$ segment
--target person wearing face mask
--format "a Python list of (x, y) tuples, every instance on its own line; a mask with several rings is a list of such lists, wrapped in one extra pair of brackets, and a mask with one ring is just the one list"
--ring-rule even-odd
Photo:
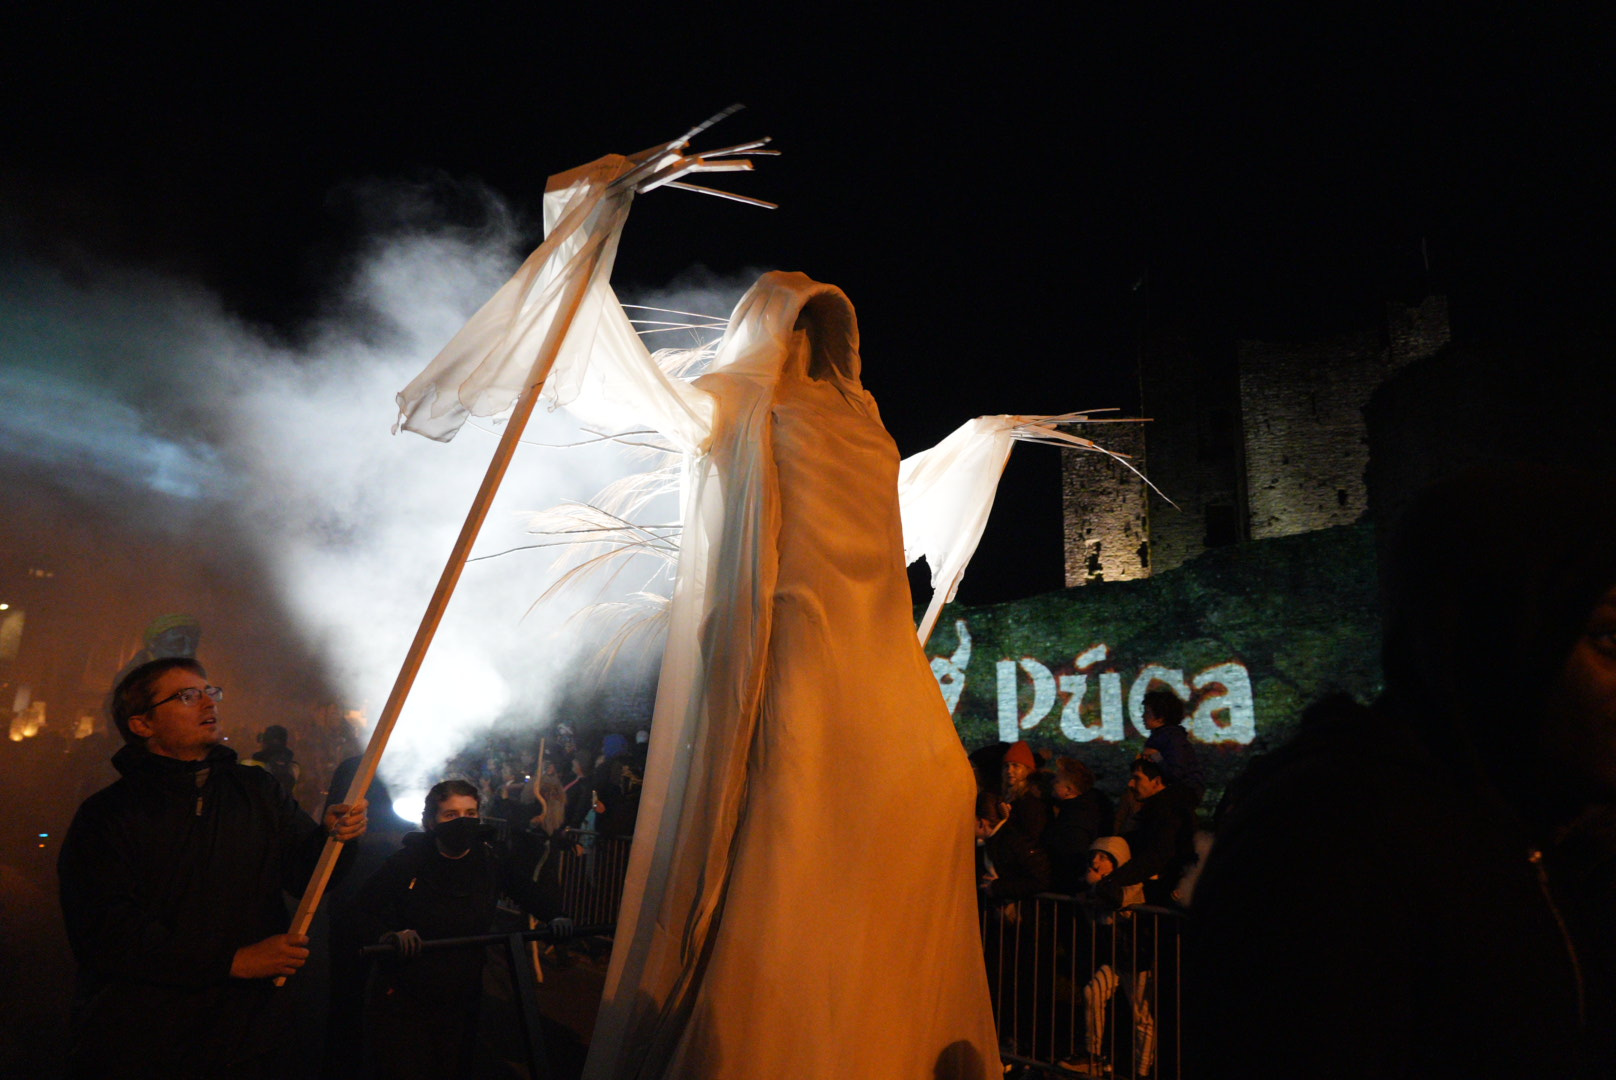
[(485, 951), (479, 947), (422, 950), (423, 941), (488, 933), (494, 929), (498, 896), (506, 895), (561, 934), (570, 933), (570, 922), (558, 914), (559, 898), (544, 876), (538, 883), (493, 842), (493, 830), (481, 822), (478, 789), (464, 780), (446, 780), (435, 785), (426, 796), (421, 832), (405, 835), (402, 847), (362, 886), (356, 903), (364, 939), (396, 944), (399, 952), (377, 963), (366, 998), (364, 1023), (367, 1054), (375, 1079), (469, 1075), (474, 1057)]

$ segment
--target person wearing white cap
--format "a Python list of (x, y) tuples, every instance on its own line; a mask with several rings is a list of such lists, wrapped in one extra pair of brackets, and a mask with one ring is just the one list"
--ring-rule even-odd
[[(1060, 1068), (1079, 1076), (1113, 1077), (1112, 1063), (1104, 1057), (1106, 1007), (1120, 987), (1132, 1006), (1134, 1038), (1133, 1043), (1133, 1064), (1135, 1076), (1148, 1077), (1155, 1061), (1155, 1019), (1149, 1003), (1150, 985), (1149, 971), (1126, 971), (1125, 959), (1135, 951), (1126, 947), (1118, 931), (1130, 929), (1133, 916), (1126, 908), (1145, 902), (1142, 884), (1130, 884), (1122, 888), (1121, 898), (1124, 910), (1114, 917), (1107, 907), (1096, 919), (1111, 928), (1111, 962), (1099, 963), (1083, 991), (1085, 1011), (1085, 1053), (1061, 1060)], [(1097, 838), (1090, 847), (1090, 868), (1084, 880), (1091, 890), (1130, 861), (1131, 853), (1127, 840), (1119, 835)], [(1095, 959), (1099, 960), (1103, 951), (1097, 941)]]

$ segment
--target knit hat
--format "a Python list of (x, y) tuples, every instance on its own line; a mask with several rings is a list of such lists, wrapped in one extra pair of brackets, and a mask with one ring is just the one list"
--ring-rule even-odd
[(1104, 836), (1095, 840), (1089, 848), (1089, 852), (1100, 851), (1106, 853), (1114, 860), (1116, 866), (1120, 867), (1128, 862), (1131, 856), (1131, 852), (1127, 842), (1122, 836)]
[(1007, 763), (1015, 762), (1023, 765), (1031, 771), (1035, 771), (1039, 768), (1036, 759), (1028, 742), (1023, 740), (1012, 744), (1006, 752), (1003, 761)]

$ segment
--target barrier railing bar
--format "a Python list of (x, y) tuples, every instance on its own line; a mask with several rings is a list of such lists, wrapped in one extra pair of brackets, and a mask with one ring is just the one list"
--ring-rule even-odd
[[(575, 927), (569, 936), (561, 937), (548, 927), (542, 926), (533, 930), (433, 939), (423, 939), (421, 945), (422, 951), (500, 944), (514, 937), (522, 941), (567, 940), (611, 935), (615, 928), (614, 923)], [(360, 952), (367, 956), (391, 955), (398, 951), (397, 943), (389, 942), (362, 946)]]

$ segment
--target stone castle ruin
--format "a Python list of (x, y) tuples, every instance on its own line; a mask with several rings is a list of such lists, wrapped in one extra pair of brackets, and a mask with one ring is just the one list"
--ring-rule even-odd
[(1108, 446), (1128, 454), (1177, 505), (1170, 505), (1129, 472), (1103, 455), (1067, 451), (1063, 464), (1066, 585), (1135, 580), (1179, 566), (1208, 550), (1254, 540), (1296, 535), (1359, 521), (1368, 508), (1369, 437), (1363, 410), (1374, 393), (1393, 373), (1440, 350), (1450, 339), (1447, 298), (1434, 295), (1415, 305), (1389, 303), (1381, 329), (1304, 342), (1241, 341), (1231, 348), (1205, 347), (1168, 334), (1157, 335), (1140, 360), (1142, 411), (1153, 423), (1108, 430)]

